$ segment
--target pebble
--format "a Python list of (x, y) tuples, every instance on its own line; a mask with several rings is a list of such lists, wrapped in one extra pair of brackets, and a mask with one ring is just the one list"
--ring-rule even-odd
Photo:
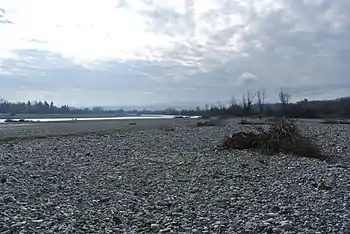
[(153, 223), (151, 225), (152, 230), (153, 229), (159, 228), (159, 224)]
[(280, 207), (278, 206), (273, 206), (270, 211), (273, 213), (278, 213), (280, 211)]
[(280, 215), (277, 213), (267, 213), (266, 216), (268, 217), (275, 218), (273, 217), (277, 217)]
[[(9, 229), (18, 232), (30, 233), (34, 230), (39, 233), (67, 233), (71, 232), (84, 233), (90, 231), (96, 233), (240, 233), (263, 233), (264, 229), (271, 233), (303, 233), (306, 229), (313, 233), (324, 233), (326, 228), (329, 233), (346, 233), (344, 229), (348, 223), (348, 205), (350, 174), (342, 168), (350, 168), (349, 151), (338, 153), (329, 143), (337, 133), (336, 145), (342, 147), (347, 145), (350, 140), (350, 130), (348, 125), (331, 128), (310, 123), (303, 123), (303, 129), (312, 135), (323, 133), (316, 139), (326, 152), (337, 157), (339, 168), (318, 160), (287, 155), (260, 155), (256, 152), (242, 150), (228, 151), (214, 150), (224, 136), (238, 130), (240, 126), (224, 127), (176, 127), (174, 131), (167, 132), (162, 129), (136, 129), (142, 125), (138, 123), (133, 131), (118, 131), (102, 135), (89, 135), (34, 139), (18, 142), (11, 148), (0, 145), (0, 169), (0, 233)], [(317, 189), (311, 185), (315, 184), (322, 189)], [(43, 132), (46, 125), (42, 123)], [(260, 162), (262, 157), (265, 163)]]
[(172, 229), (170, 228), (164, 228), (166, 229), (162, 229), (158, 232), (164, 233), (167, 233), (172, 231)]
[(282, 229), (286, 230), (287, 231), (294, 229), (293, 228), (293, 226), (290, 222), (286, 221), (282, 221), (280, 224)]
[(250, 229), (255, 227), (256, 225), (256, 223), (248, 221), (248, 222), (245, 223), (245, 228)]

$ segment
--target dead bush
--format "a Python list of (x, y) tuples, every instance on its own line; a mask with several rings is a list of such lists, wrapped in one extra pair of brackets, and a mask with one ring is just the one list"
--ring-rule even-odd
[(224, 140), (222, 145), (223, 149), (250, 149), (259, 150), (265, 153), (271, 154), (278, 153), (288, 153), (305, 157), (324, 159), (324, 158), (318, 146), (313, 143), (309, 138), (303, 136), (295, 123), (290, 120), (284, 119), (275, 119), (268, 130), (258, 129), (257, 127), (256, 132), (245, 132), (241, 131), (232, 135), (231, 137), (226, 137)]
[(240, 122), (241, 125), (265, 125), (269, 124), (267, 122), (257, 121), (253, 121), (245, 119), (242, 119)]
[(240, 121), (240, 124), (243, 125), (250, 125), (252, 122), (248, 120), (244, 119)]
[(210, 126), (218, 126), (212, 121), (199, 121), (201, 122), (197, 122), (197, 127)]
[(175, 128), (171, 127), (165, 127), (163, 128), (162, 129), (162, 130), (168, 132), (175, 131)]
[(202, 127), (217, 126), (223, 126), (224, 124), (224, 120), (218, 118), (214, 118), (212, 119), (211, 119), (203, 121), (197, 122), (197, 127)]

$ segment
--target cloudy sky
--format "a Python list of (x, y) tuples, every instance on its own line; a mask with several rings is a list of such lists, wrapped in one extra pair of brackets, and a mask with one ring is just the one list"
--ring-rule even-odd
[(108, 105), (145, 105), (159, 103), (190, 101), (203, 103), (229, 100), (233, 95), (238, 99), (244, 92), (265, 89), (270, 100), (275, 100), (278, 91), (282, 88), (292, 93), (294, 100), (306, 98), (313, 99), (350, 96), (350, 1), (344, 0), (102, 0), (0, 0), (0, 96), (8, 100), (52, 100), (60, 104), (66, 103), (77, 106)]

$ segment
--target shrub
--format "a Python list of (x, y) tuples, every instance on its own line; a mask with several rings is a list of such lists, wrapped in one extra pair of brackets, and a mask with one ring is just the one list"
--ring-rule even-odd
[(174, 131), (175, 131), (175, 128), (171, 127), (166, 127), (162, 128), (162, 130), (167, 132)]
[(212, 126), (221, 126), (225, 125), (224, 120), (220, 118), (215, 118), (211, 119), (203, 121), (197, 122), (197, 127)]
[(214, 122), (210, 121), (199, 121), (201, 122), (197, 122), (197, 127), (210, 126), (216, 126), (216, 124)]
[(225, 138), (222, 145), (223, 149), (250, 149), (259, 150), (265, 153), (271, 154), (278, 153), (288, 153), (301, 156), (321, 159), (325, 159), (320, 150), (318, 146), (313, 143), (310, 139), (303, 136), (295, 123), (289, 120), (281, 118), (282, 119), (275, 119), (268, 130), (255, 129), (259, 132), (244, 132), (242, 131), (234, 134), (230, 137)]
[(244, 119), (243, 118), (240, 122), (241, 125), (250, 125), (252, 122), (248, 120)]
[(265, 125), (269, 124), (267, 122), (257, 121), (251, 121), (246, 119), (242, 119), (239, 124), (244, 125)]

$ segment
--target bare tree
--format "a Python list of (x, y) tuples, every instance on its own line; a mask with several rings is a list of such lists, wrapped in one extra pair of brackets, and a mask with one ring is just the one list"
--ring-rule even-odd
[(262, 115), (265, 102), (266, 94), (265, 90), (258, 90), (256, 93), (257, 103), (259, 107), (260, 115), (260, 116)]
[(216, 103), (218, 104), (217, 105), (218, 109), (223, 110), (225, 109), (225, 105), (220, 101)]
[(242, 105), (243, 107), (246, 111), (248, 115), (250, 114), (252, 107), (254, 96), (251, 92), (247, 92), (247, 94), (245, 95), (243, 95), (242, 100)]
[(282, 90), (284, 89), (282, 89), (279, 94), (279, 98), (282, 105), (281, 108), (282, 106), (282, 115), (285, 115), (287, 111), (287, 107), (290, 102), (291, 98), (291, 94), (290, 94), (286, 92)]
[(247, 92), (247, 100), (248, 108), (251, 109), (254, 97), (254, 93), (253, 95), (251, 92)]
[(281, 90), (279, 94), (279, 98), (282, 105), (286, 105), (290, 102), (291, 98), (291, 94), (287, 93), (282, 90)]
[(242, 106), (245, 110), (247, 107), (247, 99), (245, 95), (243, 95), (242, 98)]

